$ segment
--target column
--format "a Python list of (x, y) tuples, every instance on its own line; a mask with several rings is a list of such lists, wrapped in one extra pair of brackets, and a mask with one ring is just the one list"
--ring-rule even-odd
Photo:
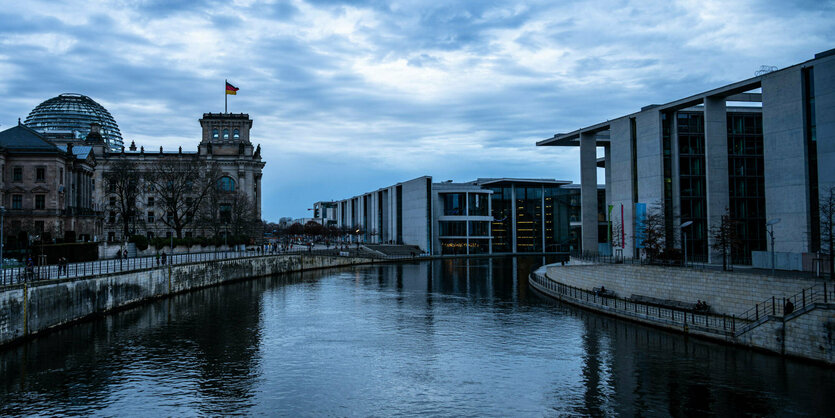
[(581, 229), (582, 251), (596, 253), (598, 249), (598, 206), (596, 152), (596, 133), (580, 133), (581, 209), (581, 221), (582, 225)]
[[(608, 210), (608, 205), (612, 204), (613, 200), (612, 179), (613, 172), (612, 169), (611, 145), (606, 145), (604, 145), (604, 161), (605, 195), (604, 209), (607, 214), (607, 221), (613, 226), (614, 212), (610, 213)], [(609, 245), (609, 254), (614, 255), (614, 237), (613, 235), (608, 243)], [(611, 144), (611, 134), (610, 136), (610, 144)]]
[(611, 184), (607, 184), (607, 192), (611, 191), (611, 203), (614, 207), (612, 219), (614, 224), (622, 224), (620, 235), (612, 238), (621, 244), (626, 243), (623, 253), (624, 257), (632, 257), (634, 253), (634, 239), (635, 235), (633, 219), (634, 215), (633, 178), (633, 171), (637, 169), (633, 164), (632, 157), (633, 151), (632, 147), (633, 141), (631, 127), (633, 122), (629, 117), (612, 120), (610, 127), (610, 150), (611, 166), (608, 165), (610, 161), (607, 161), (607, 174), (611, 171)]
[(515, 253), (517, 252), (517, 209), (516, 194), (515, 185), (511, 184), (511, 201), (512, 214), (511, 212), (512, 220), (512, 228), (510, 232), (512, 236), (512, 252)]
[(728, 166), (727, 125), (726, 103), (724, 97), (717, 98), (707, 97), (704, 102), (706, 180), (708, 250), (708, 263), (722, 263), (722, 256), (720, 251), (716, 251), (711, 248), (714, 242), (713, 238), (710, 233), (711, 229), (719, 227), (729, 205)]

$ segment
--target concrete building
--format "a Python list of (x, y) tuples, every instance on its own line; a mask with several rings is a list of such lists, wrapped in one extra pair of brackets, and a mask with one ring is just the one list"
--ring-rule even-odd
[[(358, 234), (359, 241), (369, 243), (386, 243), (414, 245), (429, 254), (534, 253), (565, 252), (578, 249), (579, 239), (570, 230), (570, 214), (580, 209), (571, 207), (572, 197), (578, 195), (579, 189), (562, 188), (571, 182), (543, 179), (481, 178), (474, 181), (458, 183), (450, 181), (434, 183), (428, 175), (351, 198), (334, 202), (318, 202), (336, 205), (336, 226)], [(597, 251), (599, 232), (594, 232), (594, 247)], [(329, 214), (321, 219), (331, 219)]]
[[(602, 148), (607, 200), (615, 207), (615, 213), (623, 211), (622, 222), (618, 213), (614, 220), (623, 226), (623, 251), (626, 256), (638, 256), (641, 214), (646, 206), (663, 214), (667, 246), (683, 249), (680, 224), (694, 222), (684, 229), (688, 253), (721, 264), (721, 257), (712, 247), (711, 229), (717, 227), (727, 211), (744, 239), (744, 246), (733, 254), (736, 262), (771, 266), (765, 251), (777, 251), (779, 267), (794, 269), (808, 268), (821, 248), (820, 216), (818, 210), (820, 194), (835, 186), (835, 83), (835, 49), (815, 55), (814, 59), (783, 69), (661, 104), (646, 106), (639, 111), (540, 141), (537, 146), (571, 146), (580, 147), (583, 247), (593, 245), (591, 231), (598, 227), (593, 211), (598, 201), (597, 185), (598, 148)], [(776, 244), (772, 249), (766, 231), (769, 220), (772, 224)]]

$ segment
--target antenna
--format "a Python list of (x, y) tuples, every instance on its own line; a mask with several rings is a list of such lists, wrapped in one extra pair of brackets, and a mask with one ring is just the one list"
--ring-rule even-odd
[(761, 76), (778, 70), (778, 66), (761, 65), (760, 69), (759, 70), (755, 72), (755, 76)]

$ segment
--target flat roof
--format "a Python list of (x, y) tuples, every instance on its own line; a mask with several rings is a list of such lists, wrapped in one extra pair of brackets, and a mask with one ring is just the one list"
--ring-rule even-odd
[[(723, 98), (731, 102), (761, 102), (763, 94), (749, 92), (761, 87), (762, 79), (772, 73), (783, 71), (821, 59), (835, 55), (835, 49), (817, 53), (812, 59), (771, 72), (759, 75), (710, 90), (698, 93), (662, 104), (644, 106), (640, 111), (604, 121), (566, 133), (558, 133), (551, 137), (536, 142), (536, 146), (579, 146), (578, 140), (581, 133), (596, 134), (609, 130), (611, 121), (627, 117), (632, 117), (644, 111), (650, 110), (661, 111), (674, 111), (684, 109), (702, 104), (706, 98)], [(609, 138), (598, 138), (596, 140), (606, 142)]]

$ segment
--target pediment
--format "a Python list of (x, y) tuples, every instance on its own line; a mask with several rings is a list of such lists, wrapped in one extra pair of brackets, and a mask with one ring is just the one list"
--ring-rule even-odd
[(49, 189), (43, 186), (39, 185), (30, 190), (31, 193), (48, 193), (49, 191)]

